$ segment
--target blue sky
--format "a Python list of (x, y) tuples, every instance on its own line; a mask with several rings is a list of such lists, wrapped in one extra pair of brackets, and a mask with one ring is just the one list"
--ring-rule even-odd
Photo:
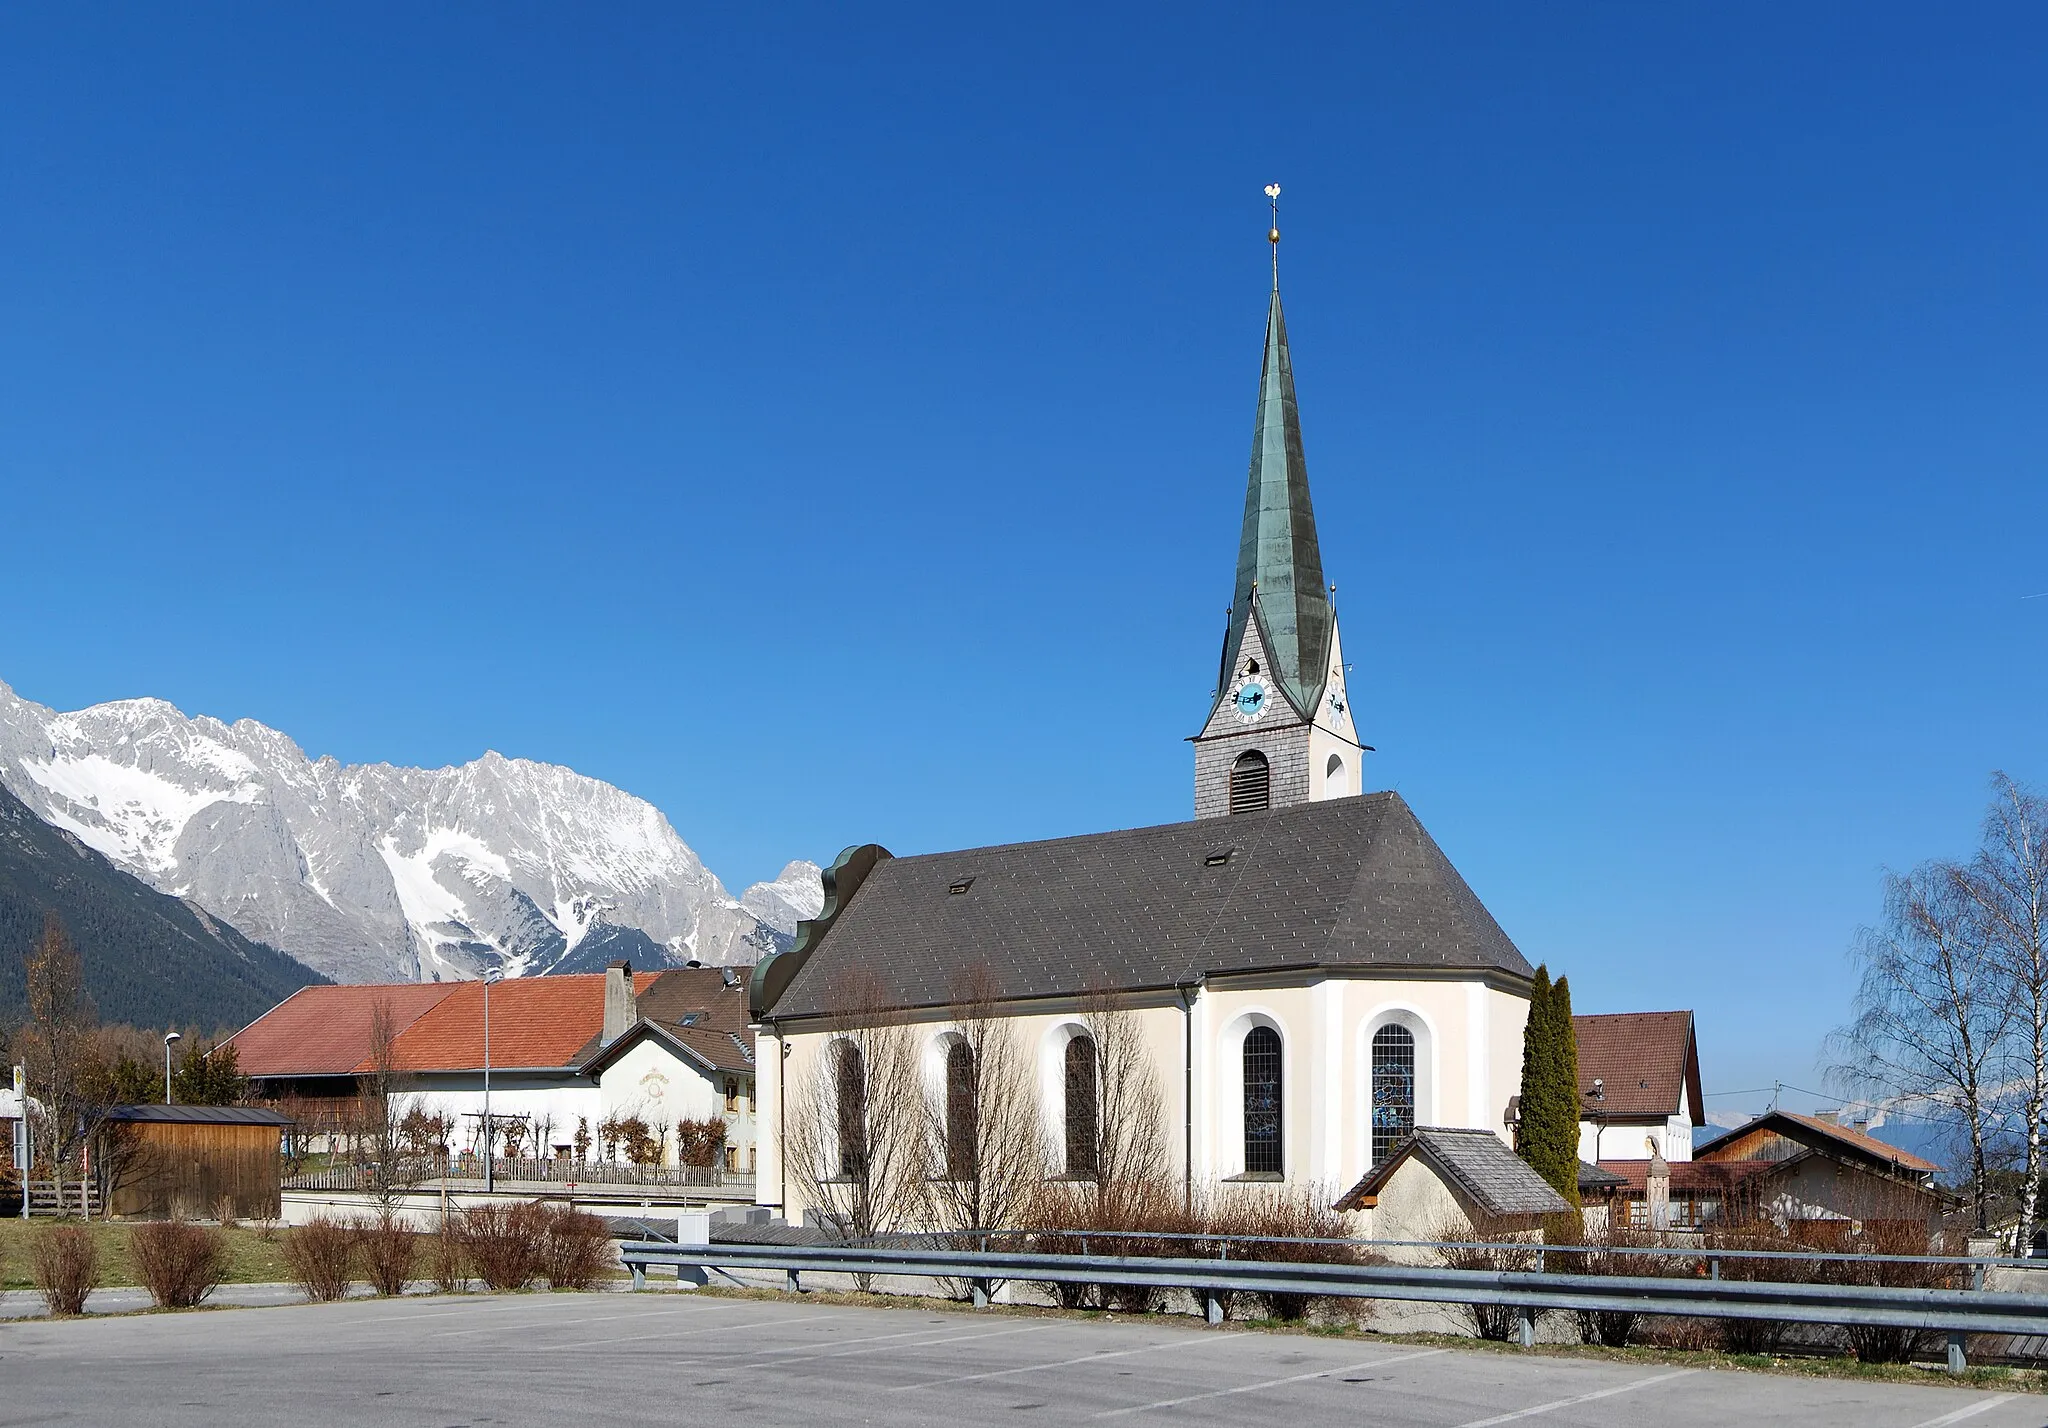
[(1217, 660), (1251, 432), (1266, 278), (1262, 184), (1285, 184), (1283, 271), (1313, 489), (1375, 785), (1401, 789), (1529, 956), (1570, 974), (1580, 1010), (1696, 1007), (1710, 1092), (1813, 1081), (1817, 1040), (1845, 1011), (1850, 935), (1876, 912), (1881, 869), (1968, 848), (1992, 768), (2045, 782), (2046, 591), (2048, 24), (2036, 8), (1511, 6), (794, 8), (269, 6), (15, 8), (0, 17), (0, 499), (6, 551), (0, 680), (62, 708), (139, 693), (283, 728), (316, 755), (437, 765), (498, 751), (568, 764), (653, 799), (733, 887), (862, 840), (909, 852), (1173, 820), (1190, 813), (1190, 751)]

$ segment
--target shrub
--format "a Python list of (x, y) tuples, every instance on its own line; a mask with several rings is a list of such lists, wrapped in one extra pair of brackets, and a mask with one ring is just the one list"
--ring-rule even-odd
[[(1439, 1242), (1433, 1254), (1445, 1268), (1499, 1272), (1525, 1272), (1534, 1270), (1541, 1247), (1521, 1236), (1503, 1230), (1483, 1220), (1470, 1225), (1455, 1222), (1441, 1226), (1429, 1237)], [(1521, 1312), (1509, 1305), (1475, 1303), (1445, 1306), (1462, 1319), (1477, 1338), (1504, 1342), (1515, 1335)], [(1456, 1243), (1486, 1242), (1483, 1247), (1462, 1247)]]
[[(1111, 1255), (1130, 1257), (1181, 1257), (1199, 1253), (1192, 1237), (1200, 1228), (1184, 1209), (1180, 1187), (1169, 1182), (1138, 1181), (1100, 1186), (1093, 1183), (1050, 1181), (1033, 1197), (1022, 1218), (1030, 1247), (1038, 1253)], [(1159, 1289), (1143, 1286), (1047, 1281), (1041, 1286), (1065, 1308), (1099, 1307), (1126, 1313), (1149, 1312), (1160, 1294)], [(1135, 1232), (1127, 1239), (1112, 1233), (1117, 1231)]]
[(100, 1268), (97, 1243), (89, 1231), (79, 1226), (56, 1226), (39, 1231), (31, 1250), (33, 1277), (51, 1316), (72, 1316), (82, 1313), (88, 1295), (99, 1284)]
[[(1769, 1257), (1732, 1256), (1719, 1261), (1720, 1276), (1726, 1280), (1789, 1283), (1811, 1282), (1816, 1278), (1814, 1262), (1796, 1257), (1806, 1249), (1766, 1220), (1714, 1230), (1705, 1243), (1708, 1250), (1768, 1251)], [(1717, 1321), (1720, 1346), (1733, 1353), (1769, 1355), (1779, 1351), (1793, 1326), (1788, 1321), (1758, 1318), (1728, 1318)]]
[[(1691, 1272), (1692, 1261), (1681, 1257), (1667, 1257), (1642, 1252), (1655, 1246), (1655, 1235), (1609, 1219), (1603, 1227), (1588, 1235), (1581, 1216), (1577, 1212), (1545, 1218), (1545, 1246), (1582, 1246), (1580, 1251), (1554, 1254), (1546, 1258), (1546, 1267), (1552, 1271), (1593, 1276), (1647, 1277)], [(1625, 1348), (1636, 1334), (1641, 1317), (1636, 1311), (1604, 1311), (1574, 1310), (1582, 1343)]]
[[(1960, 1270), (1955, 1264), (1834, 1260), (1821, 1262), (1816, 1277), (1827, 1283), (1855, 1285), (1921, 1288), (1959, 1288)], [(1893, 1220), (1864, 1221), (1852, 1234), (1844, 1235), (1828, 1248), (1859, 1255), (1927, 1255), (1940, 1252), (1938, 1243), (1924, 1222)], [(1864, 1363), (1908, 1363), (1926, 1346), (1929, 1335), (1923, 1330), (1869, 1325), (1845, 1325), (1842, 1330), (1855, 1356)]]
[(727, 1123), (721, 1118), (713, 1117), (700, 1120), (680, 1120), (675, 1127), (679, 1161), (686, 1166), (698, 1168), (712, 1168), (720, 1164), (728, 1132)]
[(357, 1234), (355, 1225), (325, 1216), (318, 1216), (291, 1230), (284, 1238), (283, 1255), (293, 1279), (310, 1300), (326, 1302), (345, 1298), (352, 1286)]
[(492, 1203), (471, 1207), (461, 1213), (459, 1234), (470, 1266), (491, 1290), (502, 1292), (524, 1288), (541, 1272), (548, 1229), (548, 1208), (537, 1202), (510, 1204)]
[(541, 1252), (540, 1273), (552, 1290), (590, 1290), (603, 1277), (611, 1262), (610, 1234), (603, 1220), (565, 1204), (545, 1209), (545, 1234)]
[[(1278, 1263), (1351, 1264), (1364, 1262), (1363, 1250), (1350, 1243), (1287, 1243), (1291, 1240), (1349, 1241), (1344, 1216), (1330, 1207), (1334, 1197), (1317, 1185), (1276, 1186), (1233, 1186), (1217, 1199), (1203, 1226), (1209, 1234), (1266, 1237), (1265, 1242), (1248, 1243), (1232, 1249), (1233, 1256)], [(1330, 1297), (1293, 1293), (1267, 1293), (1256, 1297), (1265, 1317), (1286, 1321), (1302, 1320), (1318, 1305), (1330, 1302)]]
[(222, 1196), (217, 1199), (214, 1209), (214, 1218), (221, 1229), (231, 1229), (236, 1227), (238, 1220), (235, 1208), (235, 1200), (230, 1196)]
[(432, 1237), (428, 1250), (428, 1271), (438, 1290), (444, 1293), (453, 1293), (467, 1289), (467, 1277), (461, 1240), (455, 1229), (444, 1223), (440, 1232)]
[(158, 1308), (192, 1308), (203, 1302), (224, 1279), (227, 1271), (227, 1246), (222, 1232), (177, 1219), (136, 1225), (129, 1233), (129, 1252), (136, 1271)]
[(420, 1236), (395, 1216), (388, 1214), (358, 1226), (356, 1233), (366, 1277), (378, 1294), (386, 1297), (401, 1295), (418, 1259)]

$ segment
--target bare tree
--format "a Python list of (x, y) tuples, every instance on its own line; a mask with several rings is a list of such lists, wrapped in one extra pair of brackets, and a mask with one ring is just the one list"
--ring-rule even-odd
[(832, 1230), (849, 1239), (864, 1239), (912, 1225), (924, 1203), (923, 1173), (930, 1162), (925, 1146), (926, 1123), (915, 1038), (911, 1028), (885, 1010), (880, 996), (866, 984), (856, 984), (840, 1000), (853, 1024), (830, 1041), (790, 1087), (786, 1127), (790, 1176), (804, 1201)]
[(1994, 800), (1986, 817), (1981, 850), (1958, 874), (1957, 881), (1981, 921), (1984, 947), (2010, 1003), (2015, 1022), (2007, 1046), (2010, 1068), (2005, 1077), (2013, 1092), (2022, 1144), (2022, 1176), (2015, 1253), (2025, 1253), (2037, 1219), (2043, 1170), (2042, 1118), (2048, 1111), (2048, 802), (2001, 772), (1993, 775)]
[(1097, 1098), (1095, 1168), (1098, 1213), (1106, 1224), (1120, 1213), (1123, 1198), (1142, 1194), (1170, 1178), (1172, 1166), (1165, 1128), (1163, 1094), (1150, 1054), (1143, 1040), (1141, 1020), (1125, 998), (1111, 991), (1090, 995), (1083, 1018), (1094, 1047)]
[(1852, 1021), (1829, 1037), (1835, 1062), (1829, 1074), (1846, 1092), (1897, 1096), (1932, 1104), (1951, 1120), (1968, 1145), (1976, 1228), (1988, 1227), (1987, 1141), (1996, 1108), (1994, 1065), (2014, 1020), (2014, 1003), (2005, 995), (2006, 977), (1985, 951), (1985, 918), (1962, 870), (1948, 863), (1929, 863), (1908, 874), (1886, 876), (1884, 924), (1860, 930), (1852, 956), (1862, 970)]
[(46, 913), (43, 933), (24, 958), (24, 971), (28, 1021), (20, 1037), (31, 1096), (41, 1102), (41, 1115), (29, 1117), (38, 1157), (46, 1165), (61, 1209), (67, 1169), (99, 1128), (89, 1089), (97, 1064), (95, 1041), (96, 1013), (85, 986), (81, 959), (56, 913)]
[(926, 1126), (923, 1143), (932, 1161), (927, 1177), (934, 1223), (953, 1230), (1000, 1230), (1016, 1226), (1047, 1173), (1047, 1149), (1030, 1054), (1013, 1024), (998, 1008), (992, 976), (982, 967), (961, 978), (954, 1031), (943, 1041), (944, 1055), (924, 1099)]
[(401, 1069), (397, 1052), (395, 1020), (389, 1002), (379, 1001), (371, 1009), (369, 1070), (358, 1077), (357, 1130), (358, 1187), (370, 1191), (384, 1217), (388, 1217), (403, 1194), (418, 1185), (426, 1176), (429, 1157), (419, 1149), (419, 1137), (405, 1128), (413, 1098), (405, 1093), (411, 1081)]

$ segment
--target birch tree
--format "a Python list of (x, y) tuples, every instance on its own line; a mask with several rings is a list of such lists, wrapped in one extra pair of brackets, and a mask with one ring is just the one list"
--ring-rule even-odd
[(1887, 874), (1882, 925), (1860, 929), (1851, 956), (1861, 970), (1851, 1021), (1830, 1036), (1831, 1078), (1849, 1094), (1890, 1094), (1930, 1103), (1951, 1119), (1965, 1139), (1971, 1170), (1974, 1219), (1980, 1231), (1988, 1226), (1988, 1140), (1996, 1111), (1996, 1064), (2015, 1019), (2000, 966), (1986, 953), (1984, 919), (1961, 869), (1951, 863), (1929, 863), (1906, 874)]
[(2011, 1091), (2021, 1144), (2021, 1184), (2015, 1252), (2025, 1253), (2038, 1218), (2043, 1165), (2042, 1120), (2048, 1109), (2048, 802), (2001, 772), (1993, 775), (1994, 800), (1985, 819), (1982, 848), (1956, 875), (1955, 881), (1980, 923), (1984, 951), (2015, 1019), (2006, 1042), (2004, 1079)]

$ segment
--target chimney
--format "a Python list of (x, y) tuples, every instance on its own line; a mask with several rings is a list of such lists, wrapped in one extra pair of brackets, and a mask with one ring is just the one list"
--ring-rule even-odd
[(601, 1044), (607, 1045), (632, 1028), (638, 1019), (631, 963), (625, 959), (608, 962), (605, 973), (603, 1024)]
[(1646, 1206), (1650, 1229), (1661, 1232), (1669, 1228), (1669, 1197), (1670, 1181), (1669, 1166), (1654, 1138), (1647, 1138), (1650, 1157), (1646, 1178)]

